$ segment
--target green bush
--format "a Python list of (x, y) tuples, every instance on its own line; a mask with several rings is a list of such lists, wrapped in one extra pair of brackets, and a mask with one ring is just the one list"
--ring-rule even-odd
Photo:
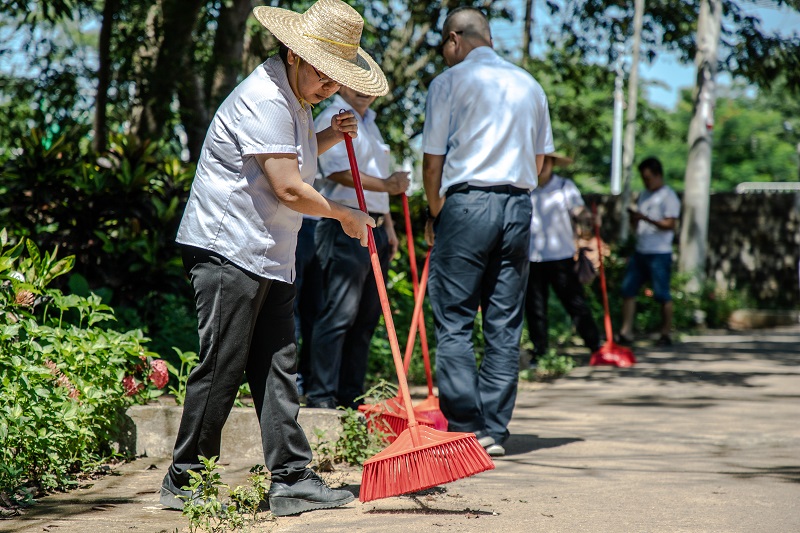
[(75, 260), (72, 256), (58, 260), (55, 253), (41, 255), (33, 241), (25, 239), (13, 246), (9, 244), (6, 230), (0, 232), (0, 352), (0, 470), (0, 492), (14, 499), (25, 484), (44, 490), (71, 485), (77, 473), (91, 469), (98, 462), (114, 455), (112, 443), (119, 429), (118, 422), (127, 406), (161, 394), (153, 385), (166, 386), (166, 366), (145, 349), (146, 339), (140, 331), (117, 332), (100, 326), (114, 319), (112, 310), (95, 295), (84, 297), (63, 294), (46, 286), (55, 278), (68, 272)]

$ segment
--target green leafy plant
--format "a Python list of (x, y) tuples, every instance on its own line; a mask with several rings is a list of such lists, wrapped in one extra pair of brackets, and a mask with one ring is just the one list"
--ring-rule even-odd
[(176, 386), (169, 386), (168, 392), (174, 396), (175, 400), (178, 405), (183, 405), (185, 400), (186, 386), (190, 371), (198, 364), (199, 359), (196, 353), (192, 352), (184, 352), (174, 346), (173, 349), (177, 354), (180, 361), (180, 367), (176, 368), (173, 364), (167, 361), (167, 366), (169, 373), (175, 377)]
[(75, 258), (57, 259), (57, 252), (42, 254), (32, 241), (24, 238), (12, 246), (5, 229), (0, 235), (0, 336), (0, 434), (0, 493), (13, 500), (22, 501), (39, 491), (72, 485), (79, 472), (93, 469), (100, 461), (115, 456), (112, 444), (120, 428), (119, 422), (127, 406), (157, 396), (166, 382), (166, 366), (145, 348), (147, 340), (140, 331), (118, 332), (104, 329), (98, 326), (114, 319), (113, 311), (94, 295), (87, 298), (64, 294), (47, 286), (55, 278), (68, 272)]
[(270, 478), (263, 465), (257, 465), (251, 468), (246, 485), (237, 487), (230, 491), (230, 503), (222, 500), (220, 496), (221, 491), (231, 489), (228, 485), (222, 482), (221, 475), (223, 468), (218, 465), (216, 457), (209, 458), (199, 457), (203, 467), (199, 472), (189, 471), (191, 478), (189, 485), (182, 488), (192, 491), (192, 497), (180, 497), (185, 501), (182, 514), (189, 519), (189, 532), (203, 531), (213, 533), (231, 531), (243, 531), (258, 522), (258, 513), (261, 502), (265, 499), (270, 485)]

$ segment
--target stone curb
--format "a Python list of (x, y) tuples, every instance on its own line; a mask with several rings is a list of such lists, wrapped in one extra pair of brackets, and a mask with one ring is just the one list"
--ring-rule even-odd
[[(154, 404), (129, 407), (127, 414), (127, 426), (119, 441), (120, 452), (153, 458), (171, 458), (173, 449), (183, 410), (183, 406), (174, 406)], [(244, 460), (260, 463), (264, 462), (259, 424), (253, 407), (234, 407), (223, 430), (220, 457), (223, 461), (234, 456), (239, 460)], [(318, 442), (316, 431), (320, 430), (325, 432), (325, 441), (336, 442), (340, 436), (342, 412), (337, 410), (308, 408), (300, 408), (298, 420), (310, 443)]]

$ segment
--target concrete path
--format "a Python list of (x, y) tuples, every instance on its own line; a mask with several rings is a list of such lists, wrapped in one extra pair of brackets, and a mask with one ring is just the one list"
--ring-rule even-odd
[[(684, 337), (684, 342), (668, 350), (640, 347), (636, 351), (641, 363), (629, 370), (581, 367), (551, 385), (521, 383), (506, 457), (496, 460), (496, 469), (410, 497), (392, 498), (262, 522), (256, 531), (285, 532), (541, 532), (800, 532), (800, 326), (759, 332)], [(0, 522), (0, 532), (152, 532), (186, 530), (187, 523), (179, 513), (160, 509), (157, 490), (167, 463), (144, 458), (116, 469), (114, 474), (70, 493), (49, 496), (19, 518)], [(230, 458), (223, 479), (234, 485), (241, 483), (250, 465)], [(360, 479), (357, 471), (333, 473), (331, 479), (357, 492)]]

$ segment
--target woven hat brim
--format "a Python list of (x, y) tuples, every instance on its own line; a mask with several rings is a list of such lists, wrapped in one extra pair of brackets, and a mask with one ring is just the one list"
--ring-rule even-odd
[(329, 53), (319, 47), (314, 39), (303, 35), (302, 15), (286, 9), (264, 6), (254, 8), (253, 12), (258, 21), (280, 41), (322, 73), (337, 82), (357, 92), (368, 95), (381, 96), (388, 93), (388, 83), (384, 74), (376, 62), (359, 46), (356, 61), (352, 62)]

